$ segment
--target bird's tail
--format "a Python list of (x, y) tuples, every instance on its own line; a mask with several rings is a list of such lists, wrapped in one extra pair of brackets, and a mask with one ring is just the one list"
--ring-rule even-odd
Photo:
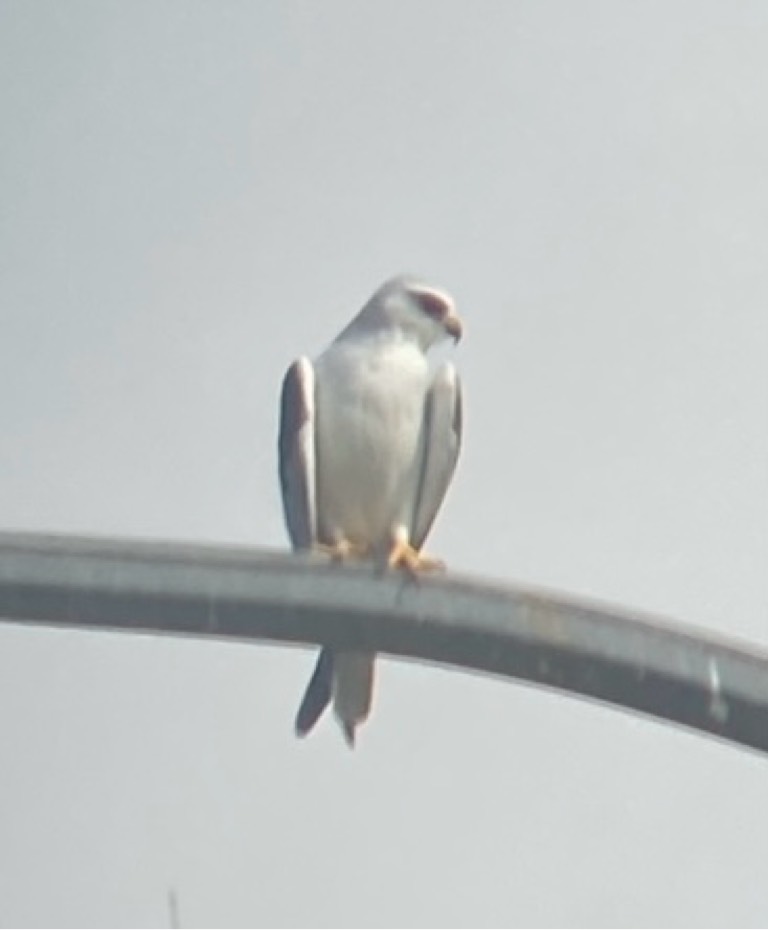
[(335, 653), (327, 647), (320, 651), (314, 671), (306, 689), (295, 720), (295, 729), (297, 736), (305, 736), (310, 732), (333, 698), (334, 712), (340, 724), (346, 741), (350, 748), (354, 748), (356, 727), (367, 718), (371, 708), (374, 678), (375, 653)]
[(371, 708), (374, 682), (375, 653), (345, 653), (337, 653), (334, 660), (334, 675), (333, 694), (334, 712), (341, 725), (346, 740), (350, 748), (354, 747), (356, 727), (367, 718)]

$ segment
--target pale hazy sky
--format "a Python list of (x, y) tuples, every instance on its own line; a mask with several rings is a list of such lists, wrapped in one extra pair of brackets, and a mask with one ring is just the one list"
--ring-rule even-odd
[[(739, 0), (529, 0), (525, 2), (235, 2), (231, 0), (0, 0), (0, 527), (285, 546), (275, 469), (277, 397), (283, 370), (296, 354), (319, 352), (385, 277), (412, 270), (454, 293), (467, 328), (457, 355), (467, 394), (466, 450), (429, 547), (459, 571), (550, 587), (637, 607), (728, 635), (768, 645), (768, 311), (768, 3)], [(0, 922), (1, 926), (150, 927), (168, 924), (167, 890), (176, 887), (183, 926), (212, 926), (765, 926), (768, 921), (768, 764), (764, 758), (677, 729), (531, 688), (411, 663), (382, 661), (373, 716), (351, 754), (329, 720), (305, 743), (294, 740), (291, 721), (314, 657), (308, 650), (24, 628), (0, 626)]]

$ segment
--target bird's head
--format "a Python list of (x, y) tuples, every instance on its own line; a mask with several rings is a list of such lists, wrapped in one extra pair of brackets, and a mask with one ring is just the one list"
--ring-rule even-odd
[(424, 351), (448, 338), (458, 341), (462, 334), (462, 323), (456, 312), (453, 300), (445, 291), (423, 283), (411, 277), (399, 276), (384, 283), (374, 294), (360, 313), (356, 322), (369, 330), (390, 331), (417, 342)]

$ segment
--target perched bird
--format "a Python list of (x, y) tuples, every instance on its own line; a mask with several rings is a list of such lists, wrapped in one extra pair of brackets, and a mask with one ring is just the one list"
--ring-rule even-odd
[[(279, 440), (279, 469), (285, 520), (294, 550), (322, 550), (337, 559), (369, 560), (375, 564), (414, 573), (435, 568), (442, 564), (420, 552), (453, 477), (461, 441), (462, 413), (460, 382), (453, 365), (444, 361), (434, 372), (429, 366), (427, 350), (449, 337), (458, 342), (463, 327), (448, 293), (402, 275), (384, 283), (323, 353), (312, 361), (302, 356), (291, 365), (283, 380)], [(374, 670), (374, 654), (322, 649), (296, 718), (296, 733), (306, 735), (331, 701), (348, 744), (354, 746), (356, 727), (367, 717), (371, 705)]]

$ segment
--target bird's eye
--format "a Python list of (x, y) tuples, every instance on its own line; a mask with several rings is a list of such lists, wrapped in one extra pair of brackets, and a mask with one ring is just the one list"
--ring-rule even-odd
[(444, 296), (432, 291), (420, 291), (417, 296), (419, 305), (424, 313), (436, 322), (441, 324), (450, 311), (450, 307)]

